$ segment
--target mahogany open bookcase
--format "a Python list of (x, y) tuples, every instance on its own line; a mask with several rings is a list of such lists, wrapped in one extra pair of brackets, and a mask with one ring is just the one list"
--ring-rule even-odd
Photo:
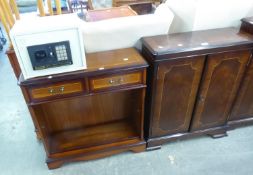
[[(144, 151), (146, 146), (144, 139), (143, 129), (145, 92), (146, 86), (146, 71), (147, 63), (134, 48), (127, 48), (118, 50), (87, 54), (87, 69), (84, 70), (28, 79), (24, 80), (22, 74), (20, 75), (19, 82), (36, 128), (38, 136), (42, 139), (47, 155), (47, 164), (50, 169), (59, 167), (65, 162), (98, 158), (129, 150), (136, 152)], [(9, 57), (11, 60), (11, 52), (9, 52)], [(16, 55), (12, 55), (14, 59)]]

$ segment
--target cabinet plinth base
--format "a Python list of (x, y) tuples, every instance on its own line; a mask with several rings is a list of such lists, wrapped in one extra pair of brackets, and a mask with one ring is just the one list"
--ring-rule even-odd
[(203, 130), (199, 130), (191, 132), (182, 133), (176, 134), (153, 138), (147, 140), (147, 150), (151, 150), (160, 149), (162, 144), (173, 141), (186, 139), (203, 135), (209, 135), (213, 137), (214, 138), (220, 138), (226, 136), (227, 136), (226, 131), (228, 130), (228, 126), (226, 125), (224, 126), (223, 126), (207, 129)]
[(215, 139), (221, 138), (227, 136), (228, 136), (225, 129), (223, 130), (219, 130), (212, 132), (208, 133), (207, 135), (211, 136), (214, 140)]
[(61, 158), (47, 158), (46, 162), (49, 169), (55, 169), (60, 167), (65, 163), (77, 161), (82, 161), (95, 159), (102, 158), (116, 154), (123, 152), (130, 151), (137, 153), (145, 151), (146, 147), (146, 143), (144, 141), (135, 144), (124, 146), (119, 147), (115, 148), (110, 148), (103, 150), (98, 151), (91, 153), (87, 153), (83, 154), (62, 156)]
[(151, 146), (146, 148), (146, 151), (153, 151), (161, 149), (161, 145), (157, 145), (159, 146)]
[(228, 122), (229, 130), (230, 130), (240, 127), (251, 125), (253, 125), (253, 117), (249, 118), (247, 118), (243, 119), (230, 121)]

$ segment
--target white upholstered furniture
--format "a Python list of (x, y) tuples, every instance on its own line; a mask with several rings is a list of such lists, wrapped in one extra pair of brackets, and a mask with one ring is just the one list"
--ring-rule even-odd
[(240, 26), (240, 19), (246, 17), (253, 16), (253, 0), (168, 0), (164, 3), (171, 9), (175, 16), (172, 24), (170, 29), (170, 33), (176, 33), (180, 32), (201, 30), (218, 28), (231, 27), (231, 26), (238, 27)]
[(97, 52), (101, 51), (117, 49), (131, 47), (135, 46), (135, 47), (140, 49), (140, 38), (144, 36), (151, 36), (156, 35), (167, 34), (169, 30), (171, 24), (174, 17), (173, 13), (170, 10), (165, 4), (161, 4), (156, 10), (153, 14), (135, 16), (123, 17), (94, 22), (80, 22), (82, 29), (84, 40), (85, 49), (86, 53)]

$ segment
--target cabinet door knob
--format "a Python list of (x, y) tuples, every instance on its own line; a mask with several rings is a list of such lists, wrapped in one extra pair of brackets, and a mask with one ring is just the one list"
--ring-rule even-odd
[(206, 99), (202, 96), (200, 96), (199, 99), (200, 102), (204, 102), (205, 100)]

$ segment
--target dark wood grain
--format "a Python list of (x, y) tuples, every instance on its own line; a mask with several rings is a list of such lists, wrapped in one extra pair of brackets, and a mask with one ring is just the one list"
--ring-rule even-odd
[[(239, 91), (230, 115), (228, 120), (228, 124), (230, 127), (230, 129), (233, 129), (237, 127), (245, 126), (253, 124), (253, 113), (252, 109), (253, 109), (252, 105), (253, 105), (252, 101), (253, 95), (252, 91), (253, 85), (253, 65), (252, 56), (251, 54), (251, 59), (248, 66)], [(242, 22), (240, 30), (244, 32), (249, 32), (247, 33), (253, 34), (253, 17), (248, 17), (250, 18), (244, 18), (241, 20)]]
[(226, 53), (209, 55), (208, 58), (206, 68), (203, 76), (197, 103), (194, 114), (193, 119), (191, 130), (195, 130), (206, 129), (211, 127), (215, 127), (225, 125), (227, 121), (229, 111), (233, 102), (240, 83), (247, 63), (250, 56), (250, 51), (237, 51), (235, 52), (230, 52)]
[(149, 138), (147, 141), (147, 150), (153, 150), (160, 149), (162, 145), (167, 143), (180, 140), (189, 139), (205, 135), (221, 135), (226, 136), (226, 131), (230, 128), (227, 126), (223, 126), (219, 127), (215, 127), (202, 130), (198, 130), (190, 132), (179, 133), (177, 134), (167, 135), (160, 137)]
[(252, 40), (253, 40), (253, 36), (248, 33), (244, 32), (240, 32), (239, 29), (233, 28), (224, 28), (220, 29), (214, 29), (199, 31), (180, 33), (150, 37), (144, 37), (142, 40), (144, 47), (148, 48), (149, 51), (157, 57), (153, 57), (154, 61), (159, 60), (170, 59), (174, 59), (178, 57), (182, 57), (197, 54), (197, 55), (202, 54), (221, 52), (238, 48), (242, 49), (244, 48), (253, 47)]
[(239, 120), (253, 117), (253, 75), (253, 62), (251, 58), (251, 62), (247, 68), (244, 78), (237, 96), (235, 103), (231, 112), (231, 114), (229, 117), (229, 121)]
[(153, 108), (154, 109), (152, 127), (152, 131), (151, 135), (152, 137), (171, 134), (182, 132), (188, 132), (190, 125), (191, 117), (199, 84), (204, 63), (204, 56), (197, 57), (189, 58), (186, 59), (169, 61), (158, 64), (158, 69), (156, 81), (156, 91), (154, 92), (155, 96)]
[[(145, 136), (148, 143), (148, 149), (153, 149), (160, 148), (163, 143), (177, 139), (192, 137), (205, 134), (217, 138), (227, 136), (226, 131), (230, 128), (241, 123), (245, 124), (247, 122), (240, 122), (232, 121), (227, 125), (229, 115), (240, 85), (245, 79), (243, 78), (246, 67), (248, 63), (253, 45), (253, 35), (242, 30), (234, 28), (224, 28), (220, 29), (216, 29), (164, 35), (147, 37), (142, 38), (143, 45), (142, 50), (143, 55), (150, 65), (148, 69), (148, 77), (147, 81), (149, 85), (147, 91), (145, 127)], [(195, 64), (190, 64), (191, 66), (184, 65), (184, 63), (194, 63), (193, 58), (198, 58), (201, 63), (204, 71), (201, 73), (201, 66), (192, 66)], [(197, 71), (199, 75), (194, 75)]]

